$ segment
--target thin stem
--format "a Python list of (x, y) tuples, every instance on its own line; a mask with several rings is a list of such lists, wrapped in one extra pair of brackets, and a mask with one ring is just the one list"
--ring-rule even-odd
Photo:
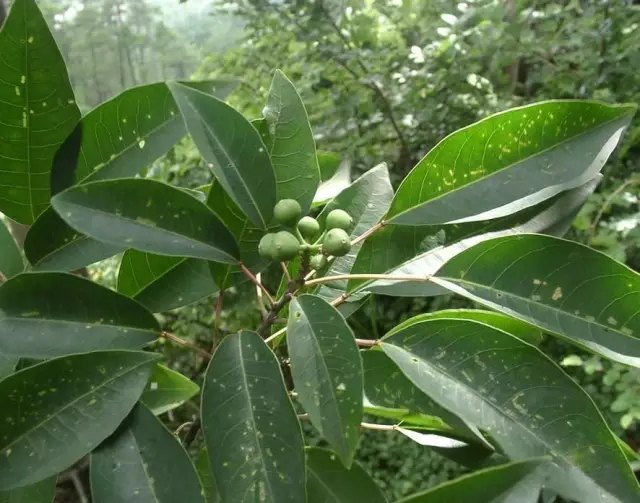
[(367, 429), (385, 431), (394, 431), (399, 427), (396, 425), (390, 425), (382, 424), (368, 423), (362, 422), (360, 427)]
[(288, 269), (285, 263), (282, 262), (280, 263), (283, 273), (289, 282), (293, 280), (292, 279)]
[(269, 343), (276, 339), (278, 337), (286, 332), (287, 328), (285, 328), (287, 327), (283, 328), (274, 333), (270, 336), (265, 339), (265, 343)]
[(385, 225), (385, 221), (380, 221), (369, 229), (356, 238), (351, 242), (351, 246), (353, 246), (363, 241), (373, 234), (379, 230)]
[(276, 304), (273, 298), (266, 288), (262, 284), (256, 277), (242, 262), (238, 264), (242, 271), (254, 284), (260, 288), (265, 295), (269, 301), (271, 305)]
[(592, 241), (596, 233), (598, 224), (602, 217), (604, 213), (608, 208), (616, 197), (626, 188), (631, 185), (640, 184), (640, 178), (632, 177), (627, 180), (614, 191), (610, 195), (600, 209), (593, 222), (590, 229), (589, 237), (589, 241)]
[(164, 331), (161, 335), (168, 339), (173, 341), (184, 347), (188, 348), (196, 352), (203, 357), (207, 359), (211, 359), (211, 354), (205, 350), (189, 342), (184, 340), (177, 336), (169, 332)]
[(69, 476), (75, 489), (80, 503), (89, 503), (89, 500), (87, 496), (82, 482), (76, 469), (72, 469), (69, 473)]
[(305, 286), (311, 286), (316, 284), (320, 284), (344, 280), (357, 279), (387, 280), (394, 281), (428, 281), (432, 278), (429, 276), (407, 275), (374, 274), (346, 274), (344, 275), (327, 276), (310, 280), (305, 282)]
[(376, 340), (364, 339), (360, 339), (356, 338), (355, 340), (357, 344), (357, 345), (365, 347), (372, 347), (378, 344), (380, 340), (374, 339)]
[[(267, 311), (264, 302), (262, 289), (257, 285), (255, 286), (256, 290), (256, 293), (260, 312), (263, 319), (267, 315)], [(256, 277), (259, 283), (261, 284), (261, 275), (259, 272), (256, 276)]]
[(198, 415), (191, 425), (185, 436), (183, 443), (184, 447), (188, 449), (188, 448), (195, 439), (197, 435), (201, 428), (202, 424), (200, 415)]

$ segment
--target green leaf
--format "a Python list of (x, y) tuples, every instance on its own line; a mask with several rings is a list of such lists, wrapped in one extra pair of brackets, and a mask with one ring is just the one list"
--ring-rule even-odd
[(34, 484), (18, 488), (4, 492), (0, 492), (0, 503), (50, 503), (54, 500), (57, 476), (53, 476)]
[(336, 172), (341, 162), (341, 158), (339, 154), (332, 152), (318, 150), (316, 151), (317, 157), (317, 161), (320, 173), (320, 178), (321, 182), (329, 180)]
[(568, 100), (544, 102), (513, 109), (492, 116), (447, 136), (422, 159), (405, 179), (399, 188), (387, 216), (388, 221), (402, 225), (429, 225), (450, 223), (462, 219), (484, 220), (490, 217), (483, 213), (503, 207), (519, 199), (517, 206), (492, 212), (491, 217), (503, 216), (540, 202), (568, 189), (581, 185), (599, 172), (613, 150), (636, 110), (634, 105), (613, 106), (595, 102)]
[(360, 426), (362, 421), (363, 371), (360, 355), (353, 333), (344, 319), (336, 309), (319, 297), (307, 294), (303, 294), (292, 300), (287, 328), (287, 345), (291, 362), (291, 371), (298, 398), (313, 424), (338, 454), (345, 466), (350, 467), (358, 443)]
[(308, 213), (320, 181), (320, 173), (316, 153), (315, 142), (304, 105), (294, 86), (280, 70), (276, 69), (262, 114), (268, 127), (270, 143), (266, 143), (276, 177), (277, 191), (277, 200), (286, 199), (295, 199), (301, 204), (303, 216)]
[(151, 179), (118, 179), (93, 182), (70, 188), (56, 195), (52, 200), (53, 207), (70, 226), (92, 238), (111, 244), (164, 255), (197, 258), (234, 264), (239, 256), (238, 246), (233, 236), (206, 205), (178, 188)]
[(196, 464), (196, 468), (203, 488), (205, 499), (207, 503), (220, 503), (221, 501), (211, 469), (209, 461), (208, 449), (204, 448), (200, 450)]
[(0, 90), (0, 138), (4, 138), (0, 145), (0, 159), (2, 163), (0, 174), (0, 185), (3, 189), (0, 199), (0, 211), (17, 222), (28, 225), (35, 221), (36, 217), (49, 206), (50, 192), (50, 172), (54, 155), (61, 144), (72, 131), (80, 116), (63, 58), (35, 0), (15, 0), (0, 33), (0, 72), (3, 84)]
[(203, 430), (213, 472), (222, 501), (229, 502), (247, 503), (259, 500), (263, 503), (299, 503), (305, 501), (305, 471), (302, 432), (293, 407), (287, 393), (277, 359), (256, 332), (243, 331), (223, 339), (212, 359), (206, 374), (202, 395), (202, 416)]
[(350, 469), (346, 469), (336, 458), (335, 454), (327, 450), (318, 448), (308, 448), (306, 452), (308, 477), (307, 482), (307, 503), (353, 503), (357, 502), (378, 503), (386, 503), (386, 499), (380, 490), (366, 472), (356, 462)]
[(548, 486), (570, 499), (592, 501), (592, 494), (598, 494), (602, 502), (632, 502), (640, 496), (640, 489), (614, 437), (589, 396), (555, 364), (536, 348), (507, 333), (474, 321), (445, 319), (434, 319), (411, 325), (384, 338), (380, 343), (383, 350), (415, 385), (435, 401), (463, 419), (488, 432), (509, 458), (518, 460), (548, 455), (559, 468), (552, 474)]
[(137, 302), (81, 277), (63, 273), (48, 272), (20, 274), (0, 286), (0, 352), (7, 356), (17, 356), (35, 358), (45, 358), (73, 353), (92, 351), (102, 349), (130, 349), (142, 347), (159, 337), (160, 328), (153, 315)]
[[(234, 236), (239, 246), (241, 262), (249, 269), (255, 273), (259, 272), (268, 265), (268, 261), (260, 257), (258, 250), (258, 243), (265, 232), (253, 224), (225, 191), (220, 183), (214, 181), (209, 190), (207, 198), (207, 204)], [(229, 265), (210, 262), (209, 266), (215, 282), (224, 289), (234, 285), (246, 279), (238, 266)]]
[(116, 433), (104, 442), (90, 457), (90, 467), (92, 496), (97, 503), (119, 503), (123, 502), (138, 503), (154, 502), (161, 503), (204, 503), (201, 486), (194, 466), (184, 448), (172, 433), (143, 405), (138, 404)]
[[(324, 228), (326, 217), (331, 210), (341, 209), (347, 212), (353, 219), (353, 227), (350, 233), (351, 237), (356, 237), (364, 233), (379, 221), (387, 210), (393, 197), (393, 193), (386, 164), (382, 163), (374, 167), (356, 180), (328, 203), (318, 217), (321, 227)], [(347, 255), (335, 259), (325, 275), (348, 275), (363, 244), (359, 243), (352, 247)], [(347, 281), (341, 281), (324, 285), (318, 290), (317, 294), (327, 300), (331, 300), (344, 293), (347, 287)]]
[(622, 264), (599, 252), (577, 243), (542, 235), (517, 235), (484, 241), (458, 255), (444, 265), (436, 274), (434, 281), (444, 287), (552, 333), (606, 357), (629, 365), (640, 366), (640, 318), (637, 313), (640, 296), (640, 275)]
[(57, 358), (26, 368), (0, 381), (0, 400), (6, 415), (0, 426), (0, 490), (7, 490), (35, 483), (68, 468), (110, 435), (135, 404), (143, 390), (157, 356), (151, 353), (127, 351), (99, 351)]
[(209, 265), (206, 261), (199, 259), (162, 256), (134, 250), (127, 250), (123, 255), (118, 274), (117, 291), (134, 299), (144, 305), (152, 312), (164, 312), (193, 303), (217, 293), (219, 289), (212, 278), (209, 269)]
[(48, 208), (40, 215), (29, 229), (26, 236), (24, 246), (25, 254), (34, 271), (74, 271), (122, 252), (127, 247), (100, 242), (83, 235), (67, 225), (52, 208)]
[(19, 361), (19, 357), (13, 356), (8, 356), (0, 353), (0, 380), (13, 373)]
[[(52, 167), (52, 191), (53, 195), (74, 185), (92, 181), (132, 177), (170, 150), (186, 133), (184, 122), (169, 89), (165, 83), (155, 83), (129, 89), (95, 108), (82, 118), (57, 154)], [(214, 81), (185, 83), (189, 86), (212, 86)], [(223, 99), (231, 88), (222, 86), (218, 98)]]
[(389, 335), (404, 329), (414, 324), (433, 319), (445, 318), (448, 319), (458, 319), (476, 321), (493, 327), (511, 334), (526, 342), (535, 346), (539, 345), (544, 340), (544, 335), (542, 331), (531, 325), (522, 321), (497, 312), (475, 309), (448, 309), (435, 312), (418, 315), (411, 318), (401, 323), (392, 329), (388, 334)]
[(24, 270), (24, 265), (21, 253), (11, 233), (1, 218), (0, 221), (0, 274), (6, 279), (10, 278)]
[(340, 163), (340, 164), (333, 176), (319, 185), (313, 200), (313, 206), (316, 207), (324, 205), (330, 200), (335, 197), (348, 187), (351, 183), (351, 162), (346, 159)]
[(176, 83), (168, 83), (169, 87), (182, 113), (188, 130), (201, 154), (225, 190), (255, 225), (265, 230), (273, 215), (273, 208), (276, 203), (276, 177), (266, 147), (256, 129), (239, 113), (228, 105), (206, 94)]
[(475, 472), (444, 483), (424, 492), (407, 497), (397, 503), (447, 503), (469, 501), (480, 503), (537, 503), (544, 481), (544, 462), (536, 460), (526, 460), (502, 465)]
[[(509, 216), (480, 222), (469, 222), (442, 227), (438, 226), (411, 227), (407, 226), (387, 226), (366, 240), (351, 273), (365, 273), (376, 272), (428, 277), (435, 273), (447, 260), (478, 242), (502, 235), (508, 235), (526, 232), (565, 233), (565, 228), (558, 223), (572, 218), (595, 188), (601, 177), (597, 177), (579, 187), (565, 192), (553, 198)], [(369, 288), (372, 292), (388, 295), (411, 296), (430, 296), (444, 294), (445, 290), (432, 282), (398, 281), (376, 281)], [(367, 285), (367, 281), (351, 280), (348, 289), (353, 290)]]
[(185, 376), (163, 365), (159, 364), (155, 366), (146, 388), (141, 398), (141, 402), (145, 404), (154, 414), (159, 415), (178, 407), (198, 393), (200, 389), (198, 385)]

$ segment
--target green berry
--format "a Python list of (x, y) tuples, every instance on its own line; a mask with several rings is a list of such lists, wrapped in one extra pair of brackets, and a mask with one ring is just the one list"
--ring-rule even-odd
[(329, 212), (326, 219), (326, 229), (338, 229), (349, 230), (353, 222), (352, 217), (346, 212), (340, 209), (336, 209)]
[(321, 254), (320, 254), (313, 256), (310, 260), (310, 265), (312, 269), (318, 270), (322, 268), (326, 265), (327, 261), (326, 257)]
[(269, 233), (263, 236), (260, 241), (258, 246), (258, 250), (261, 257), (271, 260), (274, 259), (274, 253), (275, 249), (274, 246), (274, 242), (275, 234)]
[(300, 248), (300, 242), (294, 235), (287, 231), (281, 231), (276, 233), (273, 241), (274, 251), (274, 259), (278, 261), (286, 261), (295, 258), (299, 252)]
[(327, 232), (323, 240), (323, 251), (328, 254), (339, 257), (346, 255), (351, 250), (351, 245), (349, 236), (344, 229), (334, 228)]
[(300, 204), (295, 199), (282, 199), (274, 206), (274, 217), (277, 223), (281, 225), (294, 225), (300, 218), (302, 211)]
[(320, 233), (320, 225), (317, 220), (309, 216), (305, 216), (299, 221), (297, 225), (298, 229), (303, 237), (308, 241), (313, 241), (317, 238)]

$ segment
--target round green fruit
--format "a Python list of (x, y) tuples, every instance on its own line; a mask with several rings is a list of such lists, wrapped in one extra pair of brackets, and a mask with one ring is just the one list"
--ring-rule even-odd
[(336, 209), (329, 212), (326, 219), (326, 229), (338, 229), (349, 230), (353, 222), (352, 217), (346, 212), (340, 209)]
[(351, 250), (351, 245), (349, 236), (344, 229), (334, 228), (329, 230), (325, 236), (323, 242), (323, 251), (328, 254), (339, 257), (346, 255)]
[(302, 211), (300, 204), (295, 199), (282, 199), (274, 206), (274, 217), (277, 223), (281, 225), (294, 225), (300, 218)]
[(294, 235), (287, 231), (281, 231), (275, 234), (273, 242), (274, 252), (274, 259), (278, 261), (283, 261), (290, 260), (296, 257), (300, 249), (300, 242)]
[(275, 249), (274, 244), (275, 234), (269, 233), (263, 236), (260, 241), (258, 246), (258, 250), (261, 257), (270, 260), (274, 259), (274, 255)]
[(310, 265), (312, 269), (318, 270), (322, 268), (326, 265), (327, 261), (326, 257), (321, 254), (320, 254), (313, 256), (310, 260)]
[(305, 216), (299, 221), (297, 225), (298, 229), (303, 237), (308, 241), (312, 241), (316, 239), (320, 233), (320, 225), (317, 220), (309, 216)]

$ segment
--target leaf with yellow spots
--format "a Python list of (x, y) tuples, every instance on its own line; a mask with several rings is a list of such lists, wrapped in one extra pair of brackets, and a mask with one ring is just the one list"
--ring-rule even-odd
[(175, 436), (162, 424), (146, 406), (138, 404), (116, 432), (90, 455), (90, 468), (92, 496), (97, 503), (145, 503), (149, 502), (162, 503), (204, 503), (203, 491), (195, 468), (186, 451)]
[(636, 105), (610, 105), (591, 101), (559, 100), (538, 103), (498, 113), (453, 133), (436, 145), (413, 169), (399, 187), (385, 220), (398, 225), (419, 226), (482, 220), (504, 216), (534, 205), (563, 191), (582, 185), (599, 173), (635, 113)]
[(588, 394), (582, 389), (552, 361), (535, 347), (506, 332), (476, 321), (449, 319), (429, 319), (405, 327), (384, 337), (379, 344), (383, 350), (414, 385), (440, 405), (467, 422), (487, 432), (508, 458), (518, 460), (548, 456), (557, 468), (549, 471), (546, 485), (572, 501), (594, 501), (593, 495), (597, 493), (602, 503), (625, 503), (640, 498), (640, 488), (614, 436)]
[(629, 365), (640, 367), (640, 317), (637, 312), (640, 301), (640, 275), (634, 271), (604, 254), (580, 244), (555, 237), (532, 234), (524, 234), (492, 239), (479, 243), (456, 256), (437, 271), (433, 280), (441, 286), (508, 315), (513, 316), (608, 358)]
[(94, 449), (113, 432), (138, 401), (158, 356), (152, 353), (131, 351), (97, 351), (57, 358), (26, 368), (0, 381), (0, 401), (3, 405), (3, 419), (0, 423), (0, 492), (36, 483), (64, 470)]

